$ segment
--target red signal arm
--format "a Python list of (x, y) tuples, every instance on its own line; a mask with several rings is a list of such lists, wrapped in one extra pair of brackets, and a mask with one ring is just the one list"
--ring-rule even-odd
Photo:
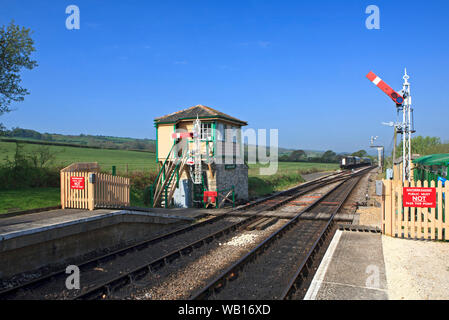
[(395, 91), (387, 84), (380, 78), (375, 74), (373, 72), (369, 72), (367, 76), (366, 77), (378, 87), (386, 94), (398, 105), (402, 105), (402, 104), (404, 100), (403, 96), (402, 96)]

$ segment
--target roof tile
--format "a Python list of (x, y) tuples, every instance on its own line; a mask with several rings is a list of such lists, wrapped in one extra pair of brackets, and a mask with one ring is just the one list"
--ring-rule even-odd
[(172, 113), (161, 117), (155, 118), (155, 123), (174, 123), (182, 119), (194, 119), (198, 116), (199, 117), (223, 118), (232, 121), (237, 122), (243, 125), (247, 125), (247, 122), (238, 119), (234, 117), (228, 115), (210, 107), (202, 105), (197, 105), (192, 107)]

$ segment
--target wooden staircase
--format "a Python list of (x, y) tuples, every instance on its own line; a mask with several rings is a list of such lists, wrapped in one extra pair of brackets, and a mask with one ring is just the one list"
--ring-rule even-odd
[(156, 179), (152, 187), (151, 198), (152, 196), (152, 201), (150, 201), (152, 207), (161, 207), (165, 208), (169, 208), (174, 195), (174, 193), (178, 186), (179, 178), (183, 172), (186, 168), (187, 156), (179, 157), (175, 158), (173, 155), (174, 145), (168, 155), (162, 166)]

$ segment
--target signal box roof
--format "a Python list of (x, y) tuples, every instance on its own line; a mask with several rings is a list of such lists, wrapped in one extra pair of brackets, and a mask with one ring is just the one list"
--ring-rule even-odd
[(183, 120), (192, 120), (197, 118), (201, 119), (204, 118), (221, 119), (236, 123), (241, 126), (246, 126), (247, 122), (243, 121), (214, 109), (206, 106), (201, 105), (197, 105), (174, 113), (159, 117), (154, 120), (156, 124), (165, 123), (176, 123)]

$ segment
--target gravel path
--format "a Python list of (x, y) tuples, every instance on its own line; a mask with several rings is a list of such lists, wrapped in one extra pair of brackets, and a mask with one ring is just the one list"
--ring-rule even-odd
[(386, 269), (388, 288), (388, 292), (390, 299), (399, 300), (403, 299), (408, 300), (449, 299), (449, 243), (401, 239), (382, 236), (383, 249)]
[(377, 178), (379, 169), (375, 169), (363, 176), (345, 203), (345, 204), (340, 212), (343, 213), (355, 214), (354, 217), (353, 224), (381, 228), (381, 197), (376, 195), (375, 190), (376, 178)]

